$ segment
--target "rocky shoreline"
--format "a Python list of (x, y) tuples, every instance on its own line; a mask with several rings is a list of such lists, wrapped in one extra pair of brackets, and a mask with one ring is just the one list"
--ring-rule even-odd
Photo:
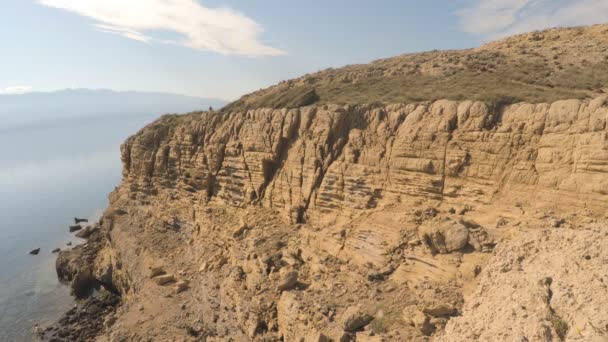
[(76, 246), (70, 250), (59, 251), (56, 261), (56, 270), (59, 281), (71, 287), (71, 294), (76, 298), (76, 304), (69, 310), (56, 322), (45, 327), (35, 327), (34, 331), (37, 339), (42, 342), (83, 341), (93, 340), (105, 329), (109, 328), (115, 321), (114, 314), (120, 302), (120, 294), (109, 284), (103, 284), (93, 276), (93, 270), (95, 259), (102, 245), (102, 238), (99, 225), (85, 227), (87, 234), (79, 237), (88, 239), (86, 243)]
[(93, 340), (106, 328), (110, 327), (114, 322), (114, 313), (120, 301), (120, 297), (106, 290), (102, 290), (85, 299), (80, 300), (55, 323), (42, 329), (37, 329), (36, 333), (38, 340), (46, 342), (89, 341)]

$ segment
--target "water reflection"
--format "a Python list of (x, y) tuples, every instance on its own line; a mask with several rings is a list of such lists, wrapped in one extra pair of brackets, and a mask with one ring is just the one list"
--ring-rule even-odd
[[(0, 341), (27, 341), (31, 339), (31, 327), (35, 323), (56, 319), (72, 304), (67, 288), (58, 284), (54, 268), (55, 256), (50, 251), (57, 247), (65, 248), (67, 242), (78, 240), (67, 232), (67, 227), (74, 216), (94, 217), (107, 205), (107, 194), (119, 184), (121, 168), (119, 147), (123, 140), (151, 121), (153, 117), (140, 117), (102, 118), (56, 121), (47, 124), (5, 128), (0, 133), (0, 259)], [(33, 248), (42, 248), (39, 256), (32, 256), (27, 253)]]

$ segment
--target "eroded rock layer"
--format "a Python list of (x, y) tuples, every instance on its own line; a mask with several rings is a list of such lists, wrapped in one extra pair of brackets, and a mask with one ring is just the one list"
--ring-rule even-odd
[(394, 105), (380, 108), (325, 106), (286, 110), (259, 109), (243, 113), (207, 113), (161, 119), (128, 140), (122, 148), (125, 182), (138, 189), (153, 191), (164, 188), (184, 189), (200, 199), (240, 207), (252, 203), (283, 211), (296, 222), (321, 213), (348, 214), (354, 210), (371, 209), (387, 203), (394, 203), (413, 196), (442, 200), (488, 204), (509, 196), (524, 202), (560, 203), (566, 205), (605, 207), (608, 203), (608, 133), (606, 124), (608, 108), (604, 97), (589, 102), (576, 100), (561, 101), (550, 104), (518, 104), (498, 109), (490, 108), (482, 102), (462, 102), (440, 101), (415, 105)]

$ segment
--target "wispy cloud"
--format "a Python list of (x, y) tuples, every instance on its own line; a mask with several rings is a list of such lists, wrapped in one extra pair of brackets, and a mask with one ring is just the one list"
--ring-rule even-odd
[(468, 6), (457, 13), (460, 17), (462, 31), (490, 38), (497, 38), (524, 32), (551, 27), (585, 25), (608, 22), (608, 1), (604, 0), (470, 0)]
[(31, 91), (33, 87), (29, 86), (11, 86), (4, 88), (0, 88), (0, 94), (8, 95), (15, 94), (23, 94)]
[[(117, 34), (127, 38), (147, 43), (166, 43), (177, 44), (199, 50), (206, 50), (228, 55), (243, 55), (253, 57), (283, 55), (285, 51), (266, 45), (260, 41), (259, 37), (263, 30), (260, 25), (248, 17), (229, 8), (213, 8), (205, 7), (195, 0), (37, 0), (40, 4), (72, 12), (90, 18), (94, 20), (93, 27), (102, 32)], [(154, 32), (173, 32), (181, 37), (176, 40), (167, 40), (154, 38)]]

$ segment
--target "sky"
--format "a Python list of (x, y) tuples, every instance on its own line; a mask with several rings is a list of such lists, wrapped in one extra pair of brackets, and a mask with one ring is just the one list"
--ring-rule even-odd
[(320, 1), (266, 0), (262, 1), (206, 0), (2, 0), (0, 7), (0, 94), (16, 94), (34, 91), (51, 91), (69, 88), (82, 88), (168, 92), (203, 97), (233, 100), (246, 93), (310, 72), (407, 53), (438, 49), (468, 48), (512, 34), (551, 27), (608, 23), (608, 0), (342, 0)]

